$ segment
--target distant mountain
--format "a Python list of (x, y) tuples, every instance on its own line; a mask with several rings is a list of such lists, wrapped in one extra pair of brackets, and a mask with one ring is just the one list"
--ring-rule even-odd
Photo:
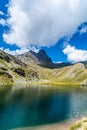
[(51, 69), (57, 68), (61, 68), (62, 67), (72, 65), (69, 63), (53, 63), (51, 59), (46, 53), (44, 50), (41, 50), (37, 53), (36, 53), (32, 51), (26, 52), (25, 54), (19, 55), (17, 57), (18, 59), (22, 59), (20, 60), (27, 64), (32, 64), (30, 63), (36, 64), (43, 67), (48, 68), (53, 68)]
[(53, 64), (51, 59), (49, 58), (44, 50), (41, 50), (37, 53), (36, 53), (32, 51), (27, 52), (24, 54), (16, 56), (18, 57), (16, 58), (20, 59), (27, 64), (32, 64), (32, 63), (45, 67), (49, 67), (49, 68), (53, 67)]
[[(45, 84), (62, 84), (66, 85), (68, 84), (85, 85), (86, 87), (87, 83), (87, 61), (78, 63), (72, 65), (67, 63), (62, 63), (56, 64), (52, 62), (52, 61), (47, 55), (45, 51), (41, 50), (37, 53), (36, 53), (32, 51), (26, 53), (15, 57), (4, 52), (0, 50), (0, 84), (9, 83), (22, 83), (29, 82), (29, 83), (34, 81), (40, 84), (40, 83)], [(54, 68), (56, 69), (53, 69)]]
[(79, 63), (85, 64), (84, 65), (87, 69), (87, 61), (83, 61)]

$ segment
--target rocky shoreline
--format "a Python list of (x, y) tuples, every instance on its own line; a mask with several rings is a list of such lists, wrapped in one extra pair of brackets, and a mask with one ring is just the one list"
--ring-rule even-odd
[(21, 128), (11, 129), (14, 130), (70, 130), (70, 128), (76, 121), (76, 119), (72, 119), (74, 120), (69, 120), (58, 123), (46, 125), (39, 126), (33, 127), (29, 127)]
[(13, 130), (87, 130), (87, 118), (85, 117), (81, 118), (83, 119), (76, 119), (68, 120), (58, 123), (49, 125), (45, 125), (33, 127), (20, 128), (12, 129)]

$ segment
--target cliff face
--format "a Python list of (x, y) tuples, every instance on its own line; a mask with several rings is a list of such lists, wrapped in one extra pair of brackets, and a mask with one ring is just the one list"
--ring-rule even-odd
[(51, 59), (49, 58), (44, 50), (41, 50), (37, 53), (36, 53), (32, 51), (30, 51), (24, 54), (17, 56), (17, 58), (22, 60), (24, 62), (29, 65), (32, 64), (36, 64), (43, 67), (49, 68), (53, 68), (53, 64)]

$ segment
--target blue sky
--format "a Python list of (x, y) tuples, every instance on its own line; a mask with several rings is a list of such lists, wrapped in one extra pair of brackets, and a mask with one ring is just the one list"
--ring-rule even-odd
[(65, 0), (65, 3), (64, 0), (50, 0), (50, 4), (48, 0), (37, 0), (37, 3), (35, 0), (31, 1), (23, 0), (3, 0), (1, 1), (0, 2), (0, 48), (5, 51), (12, 54), (18, 54), (23, 53), (31, 49), (35, 51), (38, 51), (38, 49), (44, 49), (54, 62), (72, 62), (74, 63), (80, 61), (86, 61), (87, 59), (87, 13), (86, 15), (87, 9), (87, 1), (85, 0)]
[[(63, 48), (63, 42), (65, 41), (61, 40), (56, 44), (56, 45), (49, 48), (44, 48), (49, 56), (53, 59), (53, 61), (57, 62), (58, 61), (62, 61), (66, 62), (67, 60), (67, 56), (63, 54), (65, 53), (62, 52)], [(87, 33), (83, 33), (81, 36), (79, 33), (80, 32), (76, 33), (75, 33), (72, 38), (71, 38), (69, 42), (70, 44), (70, 45), (74, 46), (78, 49), (85, 50), (87, 50)]]

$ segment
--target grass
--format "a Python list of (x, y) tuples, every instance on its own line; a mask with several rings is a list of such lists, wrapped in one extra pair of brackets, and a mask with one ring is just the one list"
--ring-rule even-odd
[[(87, 79), (87, 69), (85, 69), (85, 70), (80, 67), (80, 64), (78, 65), (79, 64), (75, 65), (66, 67), (57, 69), (50, 69), (37, 66), (36, 67), (36, 68), (32, 66), (34, 65), (30, 66), (26, 67), (27, 68), (21, 67), (21, 66), (14, 63), (13, 62), (8, 64), (9, 63), (7, 63), (1, 59), (0, 58), (0, 62), (3, 66), (4, 67), (9, 71), (7, 72), (13, 76), (13, 80), (16, 81), (16, 79), (20, 81), (22, 80), (20, 79), (24, 79), (27, 82), (31, 81), (29, 80), (33, 81), (34, 84), (50, 85), (62, 85), (62, 86), (64, 85), (77, 86), (86, 79)], [(19, 75), (16, 73), (10, 68), (13, 68), (11, 67), (16, 68), (20, 67), (23, 71), (25, 74), (25, 76), (23, 77), (20, 75)], [(7, 79), (8, 78), (4, 75), (1, 75), (0, 78), (1, 83), (2, 81), (7, 82), (7, 80), (11, 80), (9, 78)], [(34, 82), (35, 77), (37, 78), (38, 76), (37, 82)]]
[(49, 82), (38, 81), (38, 82), (33, 81), (32, 84), (44, 85), (51, 86), (51, 85), (54, 86), (59, 86), (68, 88), (69, 87), (79, 87), (79, 83), (68, 83), (56, 82), (49, 81)]
[(87, 130), (87, 119), (81, 119), (83, 120), (79, 121), (74, 125), (69, 129), (71, 130), (78, 130), (80, 128), (82, 130)]
[(81, 127), (82, 123), (80, 122), (76, 124), (69, 129), (71, 130), (76, 130)]
[(81, 64), (76, 64), (78, 65), (75, 65), (67, 67), (56, 69), (50, 69), (42, 68), (38, 69), (38, 73), (39, 73), (42, 80), (47, 80), (47, 82), (40, 82), (38, 83), (45, 84), (49, 84), (47, 85), (52, 84), (52, 85), (59, 84), (64, 84), (64, 85), (68, 84), (71, 85), (69, 84), (74, 85), (80, 85), (82, 81), (83, 82), (86, 78), (87, 80), (87, 69), (82, 69), (80, 65)]

